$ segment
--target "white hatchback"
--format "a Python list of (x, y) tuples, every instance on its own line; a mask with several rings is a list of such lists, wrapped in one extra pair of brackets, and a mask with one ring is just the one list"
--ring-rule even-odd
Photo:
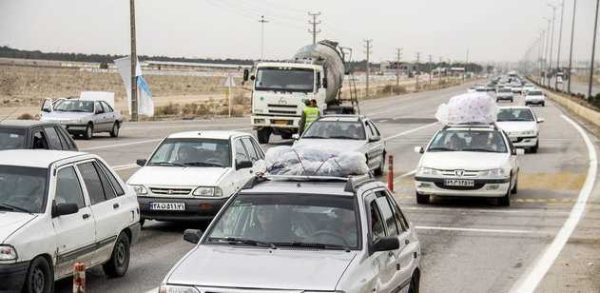
[(52, 292), (55, 280), (71, 276), (75, 262), (82, 262), (89, 268), (102, 265), (105, 273), (113, 278), (123, 276), (128, 270), (130, 245), (136, 241), (140, 229), (138, 204), (134, 195), (111, 169), (98, 156), (77, 152), (34, 150), (9, 150), (0, 152), (0, 292)]
[(152, 219), (169, 221), (180, 220), (205, 220), (214, 217), (226, 200), (243, 186), (249, 179), (254, 177), (256, 173), (265, 172), (264, 154), (258, 143), (253, 136), (247, 133), (228, 131), (192, 131), (172, 134), (163, 140), (152, 154), (148, 160), (138, 160), (138, 165), (142, 166), (127, 182), (136, 191), (140, 205), (142, 225), (145, 219)]

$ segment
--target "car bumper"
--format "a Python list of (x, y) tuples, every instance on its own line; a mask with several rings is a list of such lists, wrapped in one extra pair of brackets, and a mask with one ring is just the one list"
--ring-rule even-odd
[(87, 124), (68, 124), (64, 125), (65, 129), (71, 134), (83, 134), (85, 133), (87, 128)]
[(498, 100), (511, 100), (515, 98), (512, 96), (499, 96), (495, 98)]
[[(206, 220), (214, 218), (214, 217), (228, 198), (208, 199), (173, 198), (153, 197), (144, 197), (138, 196), (138, 200), (142, 219), (151, 219), (169, 221), (185, 221)], [(185, 203), (185, 210), (178, 211), (172, 210), (152, 210), (150, 206), (153, 202), (170, 203)]]
[(536, 146), (538, 142), (538, 137), (536, 136), (529, 136), (525, 137), (511, 137), (512, 145), (518, 148), (531, 148)]
[(543, 99), (527, 99), (526, 98), (525, 103), (530, 104), (541, 104), (545, 103), (545, 100)]
[(19, 262), (21, 263), (7, 264), (0, 264), (0, 292), (20, 292), (24, 284), (25, 279), (29, 265), (29, 262)]
[(474, 187), (448, 187), (444, 185), (445, 179), (466, 179), (464, 178), (447, 178), (427, 177), (417, 176), (415, 179), (415, 187), (417, 192), (421, 194), (444, 196), (484, 197), (502, 197), (507, 193), (510, 186), (510, 178), (496, 179), (474, 179)]
[(251, 118), (251, 122), (254, 129), (263, 128), (267, 127), (270, 128), (282, 128), (295, 129), (299, 127), (300, 117), (276, 116), (256, 116), (252, 115)]

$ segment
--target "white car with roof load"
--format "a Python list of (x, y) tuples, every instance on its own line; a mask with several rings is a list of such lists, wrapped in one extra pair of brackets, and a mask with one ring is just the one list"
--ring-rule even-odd
[(456, 196), (497, 198), (500, 205), (506, 206), (510, 205), (510, 194), (517, 193), (519, 166), (516, 155), (524, 153), (522, 149), (516, 149), (506, 134), (494, 124), (467, 124), (463, 125), (446, 126), (437, 132), (426, 147), (416, 147), (414, 151), (423, 154), (418, 164), (415, 178), (416, 196), (418, 204), (430, 203), (430, 196)]
[(533, 153), (537, 153), (539, 146), (539, 129), (538, 124), (544, 122), (544, 118), (537, 118), (534, 112), (529, 107), (523, 106), (514, 106), (510, 107), (500, 107), (497, 118), (497, 125), (507, 133), (513, 145), (518, 148), (523, 148), (532, 152)]
[(72, 276), (74, 263), (81, 262), (90, 268), (102, 265), (105, 273), (111, 277), (121, 277), (127, 272), (130, 258), (130, 245), (137, 240), (140, 229), (138, 204), (134, 194), (106, 164), (103, 160), (94, 155), (76, 152), (41, 150), (0, 150), (0, 292), (52, 292), (55, 280)]
[(197, 245), (174, 266), (164, 279), (159, 289), (161, 293), (185, 292), (189, 293), (218, 292), (252, 293), (259, 292), (358, 292), (418, 292), (421, 274), (421, 247), (414, 228), (384, 184), (367, 176), (359, 176), (350, 178), (298, 176), (273, 176), (252, 181), (243, 189), (229, 200), (204, 233), (199, 230), (185, 230), (184, 239)]
[(214, 217), (225, 201), (258, 172), (264, 172), (264, 154), (258, 143), (253, 136), (247, 133), (230, 131), (192, 131), (172, 134), (163, 140), (147, 160), (143, 159), (136, 162), (142, 167), (127, 182), (137, 193), (141, 211), (142, 225), (145, 219), (151, 219), (171, 221), (178, 220), (205, 220)]
[(529, 90), (525, 96), (525, 104), (526, 106), (535, 104), (537, 105), (541, 105), (543, 108), (545, 105), (545, 97), (544, 93), (540, 90), (531, 90), (530, 92)]

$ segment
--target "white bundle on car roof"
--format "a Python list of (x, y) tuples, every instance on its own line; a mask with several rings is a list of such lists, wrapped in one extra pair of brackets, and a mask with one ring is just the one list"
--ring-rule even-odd
[(473, 92), (452, 97), (447, 103), (440, 105), (435, 116), (439, 122), (445, 125), (469, 124), (478, 123), (482, 123), (489, 124), (495, 122), (498, 109), (495, 101), (489, 94), (482, 92)]
[(347, 177), (353, 175), (360, 175), (367, 174), (369, 171), (364, 154), (357, 152), (340, 152), (333, 150), (326, 150), (307, 147), (297, 147), (282, 146), (270, 148), (266, 153), (265, 158), (267, 172), (271, 175), (314, 176)]

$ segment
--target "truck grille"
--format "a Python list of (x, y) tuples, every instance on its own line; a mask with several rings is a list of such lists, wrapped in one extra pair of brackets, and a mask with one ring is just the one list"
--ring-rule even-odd
[(297, 115), (297, 105), (277, 104), (268, 104), (268, 113), (273, 114)]
[(191, 190), (191, 188), (167, 188), (151, 187), (150, 189), (153, 194), (162, 195), (186, 195), (190, 194)]

